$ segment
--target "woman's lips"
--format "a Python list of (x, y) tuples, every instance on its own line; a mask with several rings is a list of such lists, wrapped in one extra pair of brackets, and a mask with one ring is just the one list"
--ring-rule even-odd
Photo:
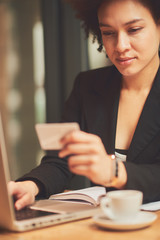
[(116, 61), (121, 65), (129, 65), (135, 60), (134, 56), (133, 58), (117, 58)]

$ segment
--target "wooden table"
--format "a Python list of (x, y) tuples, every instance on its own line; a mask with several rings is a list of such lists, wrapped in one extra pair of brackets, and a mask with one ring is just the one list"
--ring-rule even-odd
[(160, 210), (158, 213), (157, 211), (158, 218), (152, 225), (146, 228), (140, 230), (128, 231), (111, 231), (104, 229), (99, 228), (94, 224), (92, 218), (88, 219), (76, 221), (69, 223), (62, 224), (58, 225), (37, 230), (21, 233), (8, 232), (0, 230), (0, 240), (52, 240), (50, 239), (57, 240), (104, 240), (102, 239), (109, 240), (160, 240)]

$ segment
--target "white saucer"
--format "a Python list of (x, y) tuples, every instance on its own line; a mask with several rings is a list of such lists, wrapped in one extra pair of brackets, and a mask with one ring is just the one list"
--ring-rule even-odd
[(133, 219), (129, 219), (124, 221), (120, 220), (122, 221), (108, 219), (104, 214), (98, 215), (93, 217), (94, 222), (99, 226), (105, 228), (115, 230), (131, 230), (138, 229), (146, 227), (150, 225), (157, 219), (157, 215), (155, 213), (149, 212), (139, 212), (135, 218)]

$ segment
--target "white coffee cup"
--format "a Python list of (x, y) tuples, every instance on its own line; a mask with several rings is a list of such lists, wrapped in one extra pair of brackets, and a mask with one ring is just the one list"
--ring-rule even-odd
[(100, 205), (103, 212), (109, 219), (116, 220), (122, 220), (131, 219), (137, 215), (139, 211), (142, 203), (143, 198), (143, 194), (141, 191), (133, 190), (114, 190), (116, 191), (111, 191), (106, 194), (106, 196), (101, 198)]

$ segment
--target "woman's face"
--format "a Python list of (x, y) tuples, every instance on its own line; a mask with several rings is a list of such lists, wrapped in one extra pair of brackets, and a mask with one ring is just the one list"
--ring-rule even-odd
[(138, 1), (132, 0), (122, 0), (120, 1), (114, 1), (108, 5), (105, 1), (102, 5), (101, 5), (98, 12), (99, 24), (102, 36), (103, 44), (105, 49), (108, 56), (112, 62), (123, 76), (132, 76), (141, 72), (148, 67), (151, 67), (151, 69), (159, 64), (158, 52), (160, 40), (160, 26), (156, 24), (149, 10), (142, 5)]

